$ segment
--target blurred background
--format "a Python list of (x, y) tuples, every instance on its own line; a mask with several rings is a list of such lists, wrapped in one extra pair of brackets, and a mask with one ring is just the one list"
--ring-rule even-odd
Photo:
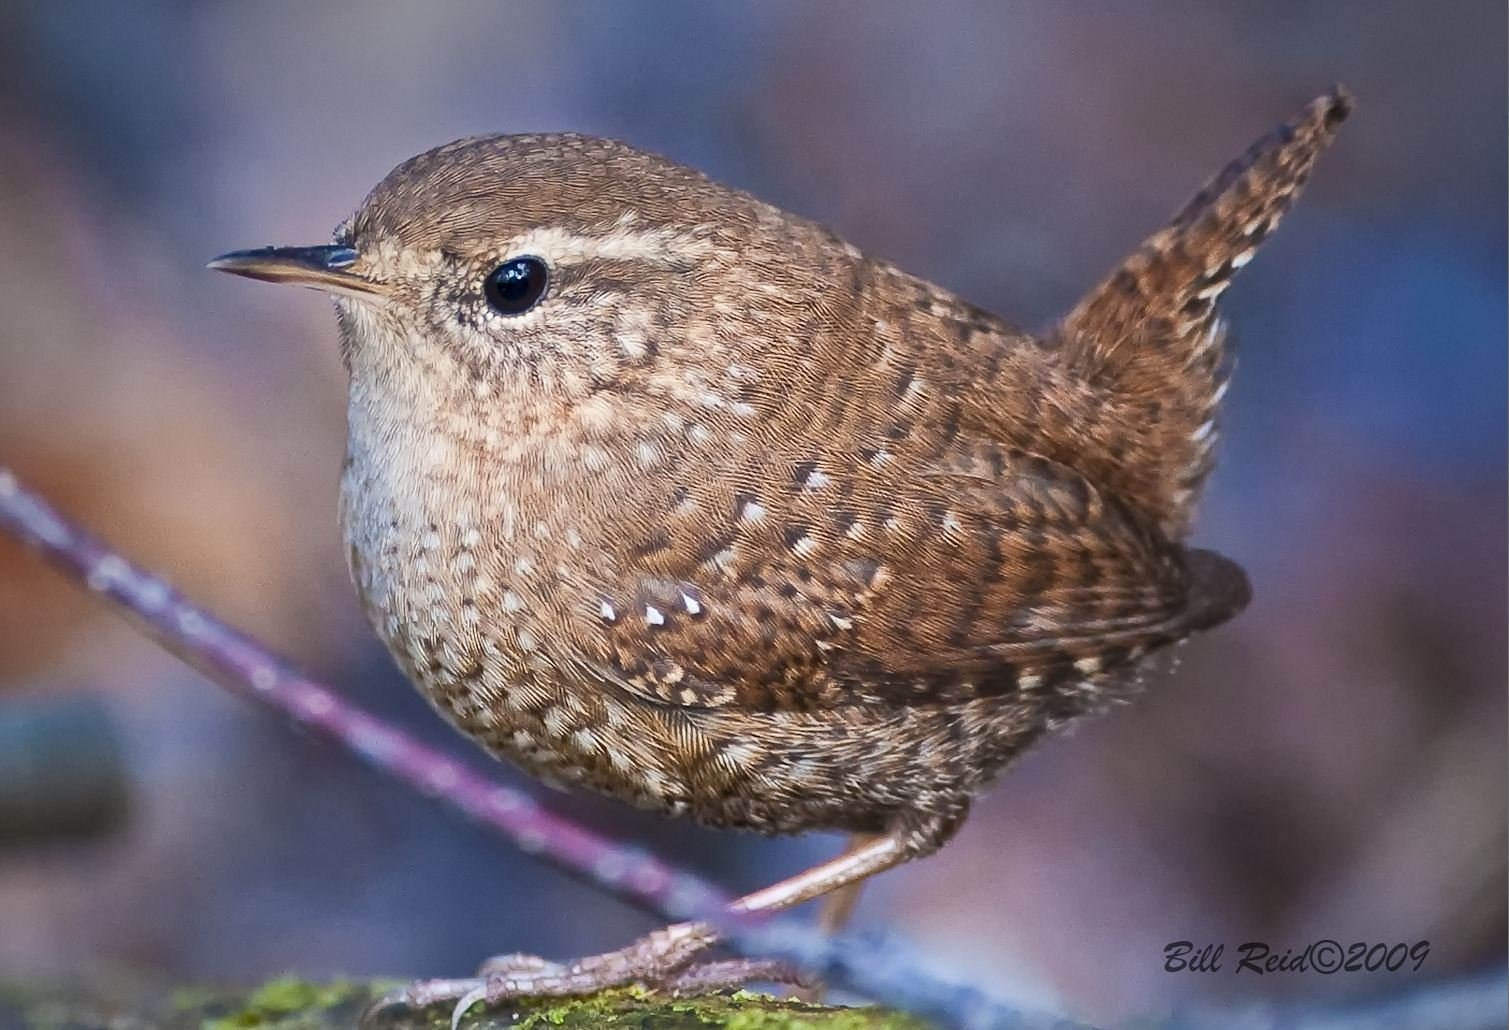
[[(1106, 1022), (1214, 1000), (1365, 997), (1504, 963), (1506, 909), (1506, 195), (1505, 10), (1491, 2), (1024, 4), (369, 4), (11, 3), (0, 5), (0, 458), (94, 530), (365, 704), (472, 758), (397, 674), (362, 621), (347, 582), (335, 518), (345, 394), (328, 301), (207, 273), (207, 258), (238, 246), (321, 242), (391, 165), (430, 146), (476, 131), (570, 130), (623, 137), (830, 225), (862, 247), (1031, 327), (1050, 321), (1248, 143), (1336, 80), (1355, 91), (1360, 107), (1297, 210), (1225, 299), (1239, 354), (1222, 459), (1196, 537), (1250, 569), (1257, 601), (1237, 622), (1195, 642), (1141, 702), (1044, 746), (1008, 773), (947, 850), (873, 882), (856, 916), (860, 928), (899, 927), (943, 969), (1030, 1005)], [(76, 821), (0, 835), (0, 975), (85, 977), (126, 971), (172, 981), (252, 981), (275, 973), (459, 975), (493, 952), (577, 953), (617, 946), (652, 925), (223, 693), (0, 538), (0, 720), (47, 754), (76, 753), (93, 786)], [(553, 794), (551, 803), (745, 890), (831, 854), (834, 837), (777, 841), (694, 830), (588, 798)], [(1314, 938), (1433, 944), (1419, 975), (1176, 976), (1162, 972), (1162, 946), (1175, 939), (1301, 947)]]

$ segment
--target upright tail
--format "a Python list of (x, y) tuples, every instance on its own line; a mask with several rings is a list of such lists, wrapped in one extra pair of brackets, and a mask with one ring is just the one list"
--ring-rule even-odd
[(1216, 312), (1216, 300), (1297, 198), (1319, 153), (1327, 147), (1354, 104), (1350, 95), (1338, 86), (1251, 147), (1216, 176), (1162, 230), (1155, 234), (1065, 317), (1055, 332), (1063, 371), (1103, 400), (1104, 445), (1098, 425), (1080, 425), (1090, 455), (1076, 463), (1100, 466), (1085, 470), (1137, 504), (1175, 539), (1185, 534), (1203, 481), (1213, 463), (1217, 409), (1228, 382), (1222, 324)]

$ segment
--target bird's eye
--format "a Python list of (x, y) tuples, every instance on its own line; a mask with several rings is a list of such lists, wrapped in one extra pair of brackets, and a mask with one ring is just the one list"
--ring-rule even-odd
[(518, 257), (505, 262), (489, 273), (484, 282), (484, 294), (491, 307), (501, 314), (509, 316), (523, 314), (532, 308), (544, 294), (549, 273), (544, 262), (534, 257)]

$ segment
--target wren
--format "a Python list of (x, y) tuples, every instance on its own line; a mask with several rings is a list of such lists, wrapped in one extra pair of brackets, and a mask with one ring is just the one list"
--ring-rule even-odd
[[(1234, 616), (1250, 599), (1245, 574), (1226, 558), (1185, 545), (1193, 510), (1212, 465), (1228, 365), (1216, 301), (1295, 199), (1352, 103), (1339, 87), (1251, 146), (1048, 332), (1034, 336), (934, 285), (864, 255), (824, 228), (623, 143), (574, 135), (481, 136), (450, 143), (398, 165), (324, 246), (236, 251), (211, 263), (221, 271), (333, 293), (350, 388), (341, 513), (352, 574), (367, 616), (409, 678), (464, 734), (537, 775), (709, 825), (784, 834), (822, 828), (865, 835), (843, 856), (737, 902), (745, 912), (786, 908), (938, 849), (958, 829), (978, 791), (1044, 734), (1135, 692), (1150, 655)], [(702, 924), (679, 924), (616, 952), (561, 965), (515, 958), (470, 979), (422, 983), (403, 996), (414, 1002), (584, 991), (619, 982), (674, 983), (717, 935)]]

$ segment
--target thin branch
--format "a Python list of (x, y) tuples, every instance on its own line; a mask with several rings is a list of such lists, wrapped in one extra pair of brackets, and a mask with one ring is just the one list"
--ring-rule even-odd
[(743, 956), (784, 959), (813, 975), (891, 1005), (961, 1027), (1072, 1028), (1079, 1024), (1009, 1008), (971, 987), (947, 982), (927, 971), (898, 943), (867, 937), (828, 938), (793, 920), (736, 917), (726, 911), (728, 897), (704, 880), (636, 848), (620, 845), (541, 806), (529, 794), (487, 779), (347, 701), (331, 689), (305, 677), (252, 638), (223, 623), (175, 592), (164, 580), (140, 568), (69, 521), (0, 464), (0, 529), (7, 530), (69, 576), (129, 615), (163, 647), (231, 691), (279, 711), (382, 772), (453, 807), (528, 852), (582, 880), (671, 921), (694, 919), (717, 925), (730, 949)]

